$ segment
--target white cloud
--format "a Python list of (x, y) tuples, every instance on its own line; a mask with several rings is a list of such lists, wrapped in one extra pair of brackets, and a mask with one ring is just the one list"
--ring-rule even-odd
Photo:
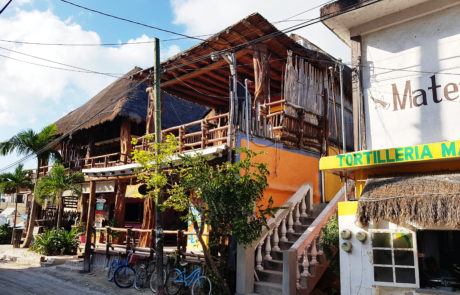
[[(69, 110), (84, 103), (114, 80), (113, 78), (100, 75), (79, 73), (45, 68), (17, 61), (0, 56), (0, 141), (5, 140), (22, 129), (31, 128), (37, 130), (56, 120)], [(153, 62), (153, 43), (139, 45), (126, 45), (114, 47), (89, 46), (85, 47), (53, 46), (41, 46), (0, 42), (1, 47), (63, 63), (101, 72), (122, 74), (127, 72), (135, 66), (150, 67)], [(50, 11), (26, 11), (17, 9), (15, 14), (7, 18), (0, 18), (0, 36), (6, 40), (21, 40), (33, 42), (54, 43), (100, 43), (101, 39), (96, 32), (83, 30), (81, 26), (75, 23), (71, 19), (61, 20)], [(0, 48), (0, 54), (12, 58), (55, 67), (65, 67), (8, 51)], [(163, 59), (180, 51), (178, 45), (171, 45), (162, 49)], [(153, 41), (148, 36), (144, 35), (127, 42), (138, 42)]]
[[(231, 1), (213, 0), (170, 0), (175, 18), (174, 23), (178, 25), (185, 25), (187, 34), (196, 35), (215, 33), (237, 22), (241, 19), (255, 12), (259, 12), (263, 16), (273, 23), (287, 18), (326, 2), (325, 0), (286, 0), (282, 1), (278, 0), (235, 0)], [(331, 54), (335, 56), (341, 57), (347, 62), (350, 58), (350, 49), (344, 44), (323, 25), (320, 23), (299, 30), (294, 32), (306, 38)], [(303, 20), (315, 18), (319, 16), (319, 7), (307, 13), (302, 14), (291, 19), (292, 20)], [(301, 22), (282, 22), (275, 24), (278, 29), (283, 29)]]

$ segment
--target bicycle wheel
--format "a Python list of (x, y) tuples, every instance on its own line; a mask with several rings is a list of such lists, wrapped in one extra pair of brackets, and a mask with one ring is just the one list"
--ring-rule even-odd
[(202, 275), (192, 283), (191, 294), (194, 295), (210, 295), (212, 290), (212, 286), (211, 281), (208, 276)]
[(108, 270), (107, 275), (107, 279), (108, 281), (112, 281), (113, 279), (114, 273), (116, 269), (117, 269), (119, 265), (119, 261), (118, 259), (114, 259), (111, 264)]
[(181, 272), (177, 269), (174, 269), (168, 274), (165, 285), (165, 290), (167, 294), (171, 295), (175, 295), (179, 293), (184, 284), (184, 280), (183, 280)]
[(117, 286), (121, 288), (127, 288), (131, 287), (134, 283), (135, 279), (135, 271), (132, 267), (128, 266), (119, 266), (121, 267), (117, 268), (114, 274), (114, 281)]
[(148, 272), (144, 265), (141, 265), (137, 270), (136, 268), (136, 272), (134, 284), (135, 289), (140, 290), (146, 287), (148, 282)]
[[(150, 288), (153, 293), (156, 293), (157, 291), (157, 275), (156, 268), (151, 275), (150, 278)], [(163, 284), (164, 286), (167, 278), (167, 275), (166, 270), (163, 269)]]

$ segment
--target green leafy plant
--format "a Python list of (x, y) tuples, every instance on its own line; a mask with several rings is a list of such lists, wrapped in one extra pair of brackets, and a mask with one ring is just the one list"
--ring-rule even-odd
[(57, 204), (58, 211), (57, 228), (61, 227), (63, 208), (62, 200), (64, 191), (69, 190), (75, 195), (80, 196), (81, 194), (81, 187), (80, 182), (84, 182), (84, 177), (83, 173), (79, 172), (67, 174), (66, 170), (63, 165), (59, 164), (53, 166), (49, 175), (44, 177), (39, 180), (35, 188), (35, 192), (34, 192), (37, 202), (42, 203), (46, 200), (50, 200), (52, 202)]
[(5, 224), (0, 226), (0, 244), (9, 244), (11, 243), (13, 228), (8, 225), (10, 224)]
[[(158, 153), (138, 149), (133, 151), (133, 158), (141, 167), (137, 170), (139, 180), (147, 184), (148, 197), (158, 205), (157, 201), (163, 195), (168, 197), (163, 204), (163, 208), (170, 207), (178, 211), (186, 212), (185, 220), (192, 223), (206, 258), (206, 263), (212, 273), (210, 275), (220, 288), (213, 289), (216, 294), (220, 293), (231, 294), (226, 279), (227, 264), (230, 247), (230, 239), (234, 239), (238, 243), (246, 245), (250, 244), (258, 238), (267, 222), (268, 217), (273, 216), (276, 212), (271, 198), (267, 206), (261, 205), (264, 191), (268, 185), (267, 178), (269, 172), (265, 163), (259, 163), (253, 160), (259, 154), (249, 150), (239, 148), (240, 160), (234, 163), (228, 162), (212, 165), (206, 157), (197, 153), (193, 155), (180, 155), (180, 167), (175, 163), (171, 163), (172, 157), (177, 150), (177, 141), (173, 135), (168, 135), (163, 143), (154, 146)], [(208, 244), (203, 237), (205, 226), (209, 226), (211, 230)]]
[[(55, 139), (57, 128), (54, 123), (43, 128), (40, 132), (36, 133), (31, 129), (21, 131), (6, 141), (0, 143), (0, 157), (15, 152), (21, 155), (26, 155), (35, 154), (37, 158), (37, 168), (35, 172), (35, 179), (39, 179), (39, 167), (48, 165), (49, 158), (60, 161), (60, 155), (59, 151), (51, 149), (51, 148), (43, 150), (43, 148), (47, 146)], [(32, 239), (36, 216), (38, 215), (38, 206), (35, 200), (35, 194), (32, 203), (32, 207), (29, 216), (28, 227), (26, 237), (24, 243), (24, 247), (29, 247), (30, 243)], [(36, 152), (40, 150), (40, 154)]]
[(78, 246), (79, 242), (78, 235), (78, 228), (74, 228), (68, 231), (61, 229), (54, 229), (47, 230), (43, 233), (35, 236), (35, 241), (31, 244), (30, 250), (34, 251), (40, 254), (47, 255), (71, 255), (76, 253)]
[(338, 258), (337, 251), (339, 247), (339, 232), (338, 219), (334, 216), (329, 220), (324, 228), (322, 228), (322, 235), (320, 243), (320, 247), (322, 248), (324, 253), (326, 257), (330, 262), (329, 266), (336, 275), (340, 275), (340, 262)]

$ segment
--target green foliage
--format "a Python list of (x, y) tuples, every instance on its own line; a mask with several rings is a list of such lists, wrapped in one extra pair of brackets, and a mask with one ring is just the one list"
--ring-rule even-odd
[(18, 192), (20, 188), (24, 188), (31, 189), (33, 186), (33, 184), (28, 171), (23, 170), (23, 164), (19, 164), (16, 168), (13, 173), (8, 173), (0, 174), (0, 193), (6, 193), (10, 194)]
[(36, 236), (34, 241), (29, 249), (40, 254), (47, 255), (69, 255), (76, 254), (79, 242), (78, 234), (78, 229), (74, 228), (68, 231), (61, 229), (54, 229), (49, 230), (45, 230), (45, 232)]
[(0, 225), (0, 244), (9, 244), (11, 243), (13, 228), (8, 225), (10, 224)]
[(329, 220), (324, 228), (322, 228), (322, 235), (320, 243), (320, 247), (322, 248), (324, 253), (326, 257), (330, 262), (330, 267), (336, 275), (340, 275), (340, 266), (338, 256), (336, 254), (339, 247), (339, 232), (338, 219), (334, 216)]
[(79, 183), (84, 181), (84, 175), (80, 172), (75, 173), (67, 174), (65, 169), (63, 165), (59, 164), (53, 166), (51, 170), (49, 175), (40, 179), (35, 188), (35, 194), (37, 202), (42, 203), (47, 199), (54, 203), (60, 204), (62, 200), (62, 196), (63, 192), (67, 190), (71, 190), (73, 194), (79, 196), (81, 193), (81, 186)]
[(86, 231), (86, 222), (84, 222), (80, 221), (77, 226), (76, 228), (77, 230), (77, 234), (80, 235), (85, 235)]
[[(267, 218), (277, 213), (270, 198), (268, 206), (260, 205), (264, 191), (268, 185), (267, 180), (269, 172), (265, 164), (255, 162), (254, 158), (259, 154), (250, 150), (242, 149), (237, 151), (240, 155), (240, 160), (235, 163), (226, 162), (221, 164), (211, 165), (206, 157), (198, 153), (174, 156), (178, 146), (178, 142), (173, 135), (168, 135), (163, 143), (154, 145), (153, 150), (158, 149), (157, 153), (149, 151), (133, 150), (133, 159), (142, 167), (137, 171), (139, 180), (147, 184), (148, 196), (154, 199), (157, 206), (159, 196), (163, 193), (169, 197), (162, 203), (163, 208), (169, 207), (179, 211), (188, 212), (184, 219), (191, 222), (200, 239), (207, 224), (211, 229), (209, 246), (200, 241), (203, 248), (215, 282), (219, 282), (220, 287), (216, 286), (215, 290), (222, 289), (226, 294), (230, 291), (223, 280), (227, 267), (230, 239), (231, 237), (241, 244), (248, 245), (258, 238), (267, 222)], [(172, 168), (172, 159), (176, 159), (176, 168)], [(133, 139), (133, 145), (138, 142)], [(212, 252), (213, 256), (206, 254)]]
[[(57, 131), (57, 127), (54, 123), (43, 128), (40, 132), (36, 133), (31, 129), (21, 131), (17, 134), (12, 137), (8, 140), (4, 142), (0, 142), (0, 155), (6, 155), (11, 154), (14, 150), (19, 154), (23, 155), (34, 154), (45, 146), (53, 141)], [(41, 152), (38, 157), (38, 161), (52, 157), (56, 160), (60, 160), (60, 156), (58, 152), (50, 149)]]

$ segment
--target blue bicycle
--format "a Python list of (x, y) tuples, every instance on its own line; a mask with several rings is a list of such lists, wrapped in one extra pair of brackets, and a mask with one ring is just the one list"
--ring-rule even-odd
[(128, 254), (123, 264), (119, 259), (114, 259), (111, 264), (108, 271), (107, 276), (107, 281), (114, 281), (117, 286), (121, 288), (127, 288), (131, 287), (134, 283), (136, 275), (135, 270), (129, 265), (129, 261), (132, 254)]
[(189, 275), (187, 275), (186, 267), (188, 263), (181, 263), (180, 265), (185, 269), (182, 271), (176, 268), (169, 273), (166, 280), (165, 289), (166, 293), (170, 295), (174, 295), (178, 294), (183, 287), (187, 287), (191, 286), (191, 295), (210, 295), (212, 290), (212, 286), (211, 281), (206, 275), (201, 275), (201, 269), (200, 267), (196, 269)]

